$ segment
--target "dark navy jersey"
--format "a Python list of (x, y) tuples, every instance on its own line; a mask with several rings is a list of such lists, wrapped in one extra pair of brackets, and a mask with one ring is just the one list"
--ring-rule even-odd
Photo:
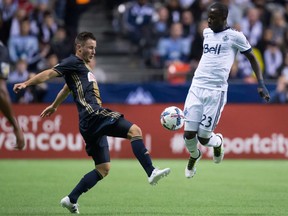
[(9, 53), (7, 47), (5, 47), (0, 41), (0, 79), (7, 79), (10, 71), (9, 57)]
[(75, 102), (77, 106), (79, 114), (79, 118), (82, 119), (92, 115), (97, 115), (102, 105), (101, 99), (97, 82), (95, 78), (88, 65), (82, 60), (74, 55), (72, 55), (64, 59), (58, 64), (53, 68), (57, 72), (58, 72), (60, 76), (63, 76), (73, 96)]

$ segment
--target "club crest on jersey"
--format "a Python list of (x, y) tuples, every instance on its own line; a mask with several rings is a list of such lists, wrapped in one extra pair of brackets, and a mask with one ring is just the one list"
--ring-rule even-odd
[(221, 48), (221, 44), (217, 44), (214, 46), (209, 47), (209, 44), (204, 44), (203, 49), (203, 53), (206, 54), (204, 53), (209, 53), (219, 55)]
[(10, 71), (10, 67), (8, 63), (2, 62), (1, 64), (1, 68), (0, 73), (2, 70), (2, 76), (6, 78), (7, 77), (8, 77)]
[(229, 40), (229, 38), (226, 34), (222, 39), (224, 42)]
[(96, 82), (96, 79), (93, 73), (92, 72), (88, 72), (87, 77), (88, 75), (88, 81), (91, 82)]

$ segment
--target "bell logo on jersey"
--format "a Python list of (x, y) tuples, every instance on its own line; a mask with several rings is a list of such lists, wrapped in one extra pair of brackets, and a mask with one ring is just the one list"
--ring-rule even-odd
[(215, 54), (219, 55), (221, 48), (221, 44), (216, 44), (216, 45), (215, 47), (211, 46), (213, 47), (209, 47), (209, 44), (204, 44), (203, 48), (203, 52), (204, 54), (208, 53)]
[(222, 39), (224, 42), (229, 40), (229, 38), (226, 34)]

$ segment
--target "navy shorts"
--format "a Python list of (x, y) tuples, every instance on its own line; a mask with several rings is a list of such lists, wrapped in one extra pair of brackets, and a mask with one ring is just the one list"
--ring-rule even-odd
[(125, 138), (127, 138), (127, 135), (130, 129), (133, 124), (125, 119), (123, 115), (119, 115), (119, 117), (115, 119), (115, 115), (112, 117), (107, 115), (104, 117), (94, 116), (84, 125), (80, 125), (80, 131), (85, 141), (86, 145), (86, 151), (88, 155), (92, 157), (96, 165), (107, 162), (110, 162), (110, 156), (109, 147), (107, 139), (107, 136)]

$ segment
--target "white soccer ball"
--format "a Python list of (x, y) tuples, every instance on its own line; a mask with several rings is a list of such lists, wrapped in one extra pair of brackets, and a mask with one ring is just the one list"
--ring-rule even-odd
[(163, 127), (169, 130), (173, 130), (172, 131), (180, 129), (184, 124), (184, 116), (183, 111), (179, 108), (175, 106), (172, 106), (165, 108), (164, 111), (163, 111), (160, 116), (160, 121)]

